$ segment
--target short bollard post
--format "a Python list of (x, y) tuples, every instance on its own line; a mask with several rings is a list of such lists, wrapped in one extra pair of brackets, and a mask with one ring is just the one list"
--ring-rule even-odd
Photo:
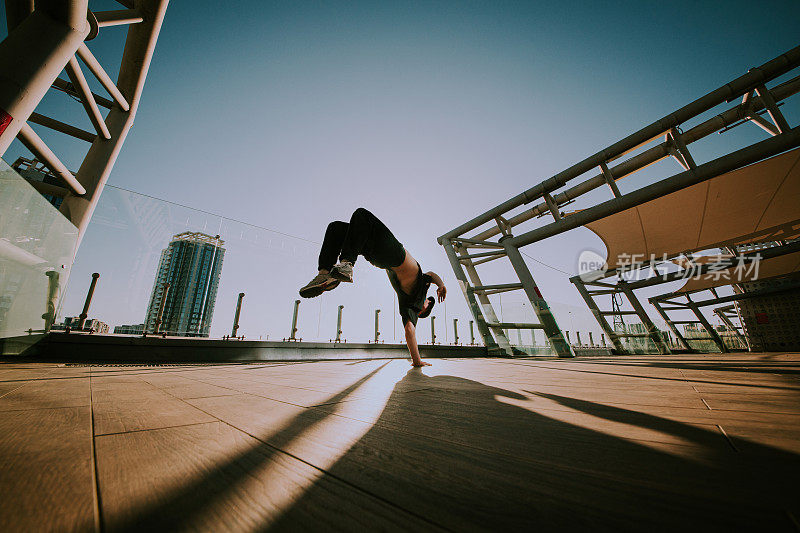
[(431, 316), (431, 345), (436, 344), (435, 325), (435, 316)]
[(603, 333), (601, 333), (601, 342), (603, 347), (607, 346), (606, 345), (605, 334)]
[(165, 283), (163, 291), (157, 316), (154, 327), (154, 334), (159, 334), (161, 326), (163, 322), (163, 315), (166, 301), (171, 285), (170, 283)]
[(239, 325), (239, 321), (242, 303), (245, 293), (241, 292), (243, 293), (239, 293), (238, 298), (231, 335), (232, 338), (236, 338)]
[(295, 300), (294, 307), (292, 323), (291, 334), (288, 340), (292, 341), (296, 341), (297, 323), (298, 313), (300, 302), (300, 300)]
[(374, 342), (377, 343), (379, 342), (380, 333), (379, 328), (379, 317), (380, 309), (376, 309), (375, 312), (375, 329)]
[(580, 336), (580, 332), (578, 331), (576, 331), (576, 335), (577, 343), (578, 346), (582, 346)]
[(454, 345), (458, 345), (459, 341), (457, 325), (458, 323), (458, 319), (454, 317), (453, 321), (454, 335)]
[(42, 317), (45, 321), (44, 333), (48, 333), (55, 321), (56, 315), (56, 302), (58, 297), (59, 279), (59, 273), (56, 271), (49, 271), (45, 273), (48, 278), (48, 291), (46, 303), (46, 310)]
[(91, 302), (99, 276), (99, 273), (92, 273), (92, 280), (87, 294), (82, 312), (79, 316), (79, 320), (77, 329), (82, 330), (84, 329), (86, 319), (88, 318), (88, 313)]
[(589, 338), (590, 346), (594, 347), (594, 344), (592, 332), (589, 332)]
[(342, 330), (342, 311), (344, 307), (343, 305), (338, 305), (337, 327), (337, 331), (336, 338), (334, 342), (342, 342), (341, 338)]
[(470, 336), (471, 342), (470, 340), (470, 345), (475, 345), (475, 340), (473, 327), (474, 321), (470, 320), (469, 322), (470, 332)]

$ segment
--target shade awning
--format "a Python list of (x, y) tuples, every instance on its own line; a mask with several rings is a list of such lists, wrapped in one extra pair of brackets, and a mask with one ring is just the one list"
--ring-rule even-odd
[(608, 254), (607, 263), (609, 269), (630, 264), (632, 256), (638, 261), (656, 258), (728, 245), (790, 239), (800, 237), (800, 147), (752, 165), (738, 169), (586, 225), (605, 242)]
[(788, 275), (800, 271), (800, 251), (780, 256), (761, 260), (757, 264), (753, 263), (712, 272), (701, 276), (689, 278), (684, 286), (673, 292), (678, 293), (685, 293), (729, 285), (733, 283), (739, 283)]

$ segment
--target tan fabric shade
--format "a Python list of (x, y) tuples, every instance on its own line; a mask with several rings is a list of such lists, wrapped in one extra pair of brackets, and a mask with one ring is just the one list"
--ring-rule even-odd
[(717, 287), (738, 283), (787, 275), (800, 270), (800, 251), (786, 255), (767, 259), (760, 261), (757, 270), (748, 265), (740, 270), (743, 276), (739, 276), (735, 267), (712, 274), (708, 274), (695, 278), (688, 279), (686, 284), (675, 292), (682, 293)]
[(615, 268), (625, 263), (619, 259), (638, 255), (637, 260), (647, 260), (653, 255), (658, 257), (734, 244), (797, 238), (800, 234), (800, 148), (724, 174), (717, 177), (586, 225), (606, 243), (608, 268)]

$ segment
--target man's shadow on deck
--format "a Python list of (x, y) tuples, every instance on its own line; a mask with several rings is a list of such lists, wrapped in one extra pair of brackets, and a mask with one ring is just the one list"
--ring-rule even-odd
[[(529, 396), (455, 376), (429, 376), (415, 368), (396, 384), (381, 414), (369, 430), (328, 469), (325, 475), (349, 486), (347, 496), (334, 492), (335, 483), (314, 483), (273, 522), (263, 527), (264, 531), (295, 530), (318, 521), (321, 509), (329, 509), (326, 528), (354, 530), (356, 524), (369, 524), (369, 509), (384, 508), (383, 521), (387, 516), (454, 530), (539, 528), (644, 529), (653, 524), (661, 529), (707, 526), (708, 530), (786, 526), (787, 516), (776, 511), (794, 506), (791, 493), (781, 490), (800, 470), (798, 456), (753, 444), (754, 478), (742, 480), (742, 472), (728, 468), (743, 460), (716, 431), (624, 409), (532, 391), (531, 397), (550, 400), (546, 405), (528, 404)], [(204, 477), (176, 491), (165, 500), (142, 510), (131, 520), (108, 529), (123, 530), (176, 529), (232, 490), (247, 476), (314, 425), (334, 414), (336, 406), (331, 403), (345, 401), (384, 367), (379, 367), (320, 406), (308, 409), (264, 442), (217, 466)], [(664, 434), (662, 444), (617, 437), (604, 427), (608, 424), (626, 424)], [(586, 428), (581, 416), (600, 417), (599, 430)], [(363, 501), (351, 502), (352, 488), (363, 496)], [(762, 470), (776, 461), (783, 470)], [(769, 513), (752, 510), (769, 506)]]
[[(661, 529), (705, 527), (709, 530), (792, 526), (783, 510), (797, 504), (787, 489), (792, 478), (800, 472), (800, 457), (773, 448), (749, 444), (749, 468), (716, 427), (692, 425), (627, 409), (531, 391), (530, 397), (551, 400), (549, 407), (567, 415), (514, 403), (529, 401), (529, 396), (455, 376), (428, 376), (413, 368), (397, 385), (374, 426), (326, 472), (362, 490), (366, 497), (388, 502), (417, 519), (453, 530), (511, 530), (523, 528), (608, 530), (647, 529), (648, 524)], [(291, 530), (295, 524), (304, 523), (310, 509), (330, 504), (330, 489), (315, 485), (266, 531)], [(663, 435), (663, 443), (652, 443), (615, 436), (604, 430), (607, 424), (625, 424), (651, 432), (649, 439)], [(583, 426), (586, 415), (602, 419), (599, 431)], [(751, 511), (770, 506), (772, 515)], [(344, 514), (341, 525), (349, 527)]]

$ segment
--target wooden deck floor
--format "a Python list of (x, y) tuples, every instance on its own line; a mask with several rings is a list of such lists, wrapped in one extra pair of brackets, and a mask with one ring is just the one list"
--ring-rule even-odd
[(746, 530), (800, 531), (800, 354), (750, 354), (744, 355), (584, 358), (569, 360), (498, 359), (438, 360), (423, 371), (411, 370), (404, 360), (165, 366), (67, 366), (0, 363), (0, 531), (70, 530), (141, 531), (188, 529), (213, 531), (344, 530), (557, 531)]

